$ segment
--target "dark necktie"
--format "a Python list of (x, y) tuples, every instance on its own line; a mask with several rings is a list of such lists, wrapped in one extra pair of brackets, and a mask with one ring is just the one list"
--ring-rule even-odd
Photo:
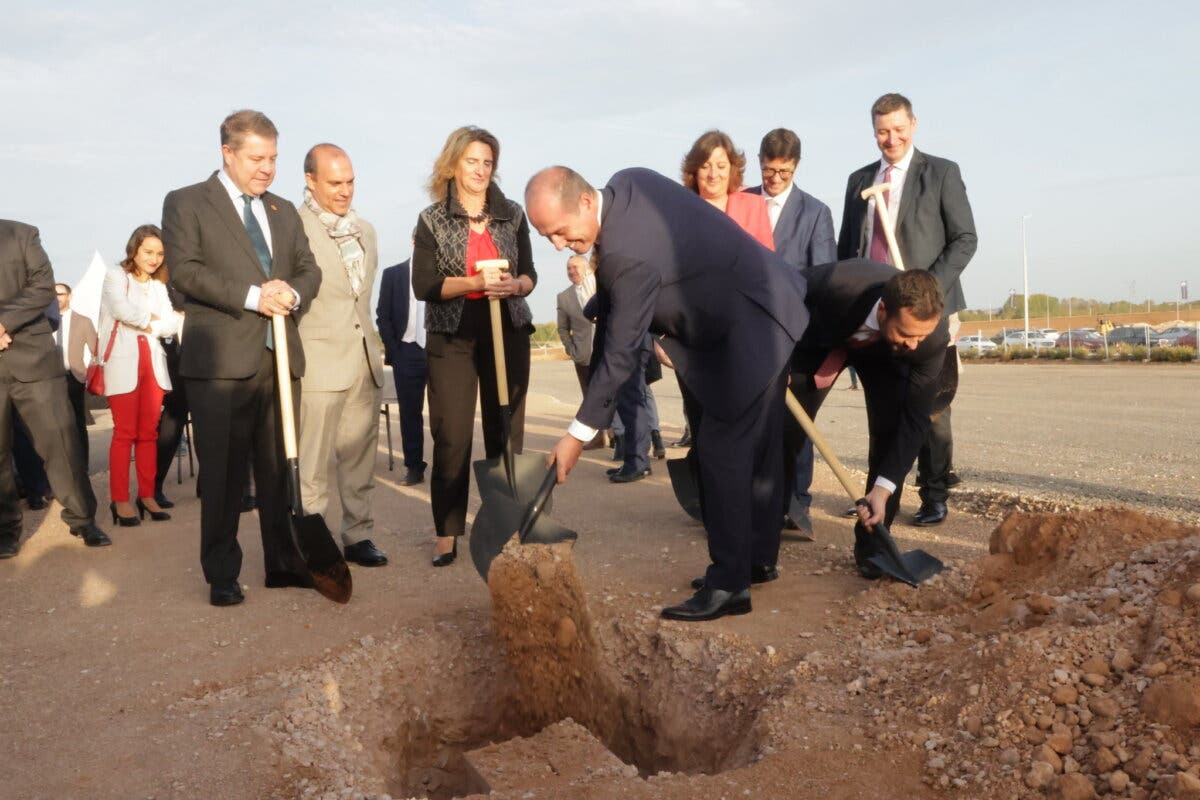
[(264, 273), (269, 276), (271, 271), (272, 257), (262, 229), (252, 210), (251, 204), (254, 198), (243, 193), (242, 198), (244, 202), (243, 220), (254, 249)]
[[(892, 263), (884, 229), (877, 209), (874, 217), (869, 255), (870, 259), (887, 265)], [(875, 197), (877, 203), (881, 201), (886, 205), (890, 206), (890, 189)], [(885, 170), (882, 183), (890, 183), (893, 171), (893, 165), (889, 165)]]

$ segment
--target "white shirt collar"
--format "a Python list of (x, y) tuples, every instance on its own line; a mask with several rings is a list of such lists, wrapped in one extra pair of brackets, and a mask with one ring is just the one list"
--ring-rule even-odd
[(907, 153), (896, 164), (892, 165), (884, 158), (881, 158), (878, 173), (882, 173), (886, 170), (888, 166), (892, 166), (896, 169), (903, 173), (907, 173), (912, 159), (915, 152), (915, 146), (910, 146)]
[(773, 197), (766, 192), (764, 184), (762, 193), (764, 197), (768, 202), (775, 201), (781, 209), (786, 203), (795, 186), (794, 182), (789, 182), (784, 191)]
[[(243, 193), (235, 184), (232, 179), (223, 167), (218, 172), (218, 178), (228, 193), (239, 209), (243, 207)], [(261, 201), (261, 195), (253, 197), (255, 201)]]
[(863, 324), (859, 329), (868, 329), (876, 332), (881, 331), (878, 316), (878, 312), (883, 299), (881, 297), (872, 307)]

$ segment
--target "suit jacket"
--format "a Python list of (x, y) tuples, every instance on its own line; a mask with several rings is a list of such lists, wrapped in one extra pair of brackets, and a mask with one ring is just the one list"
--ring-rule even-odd
[[(87, 368), (91, 358), (96, 358), (97, 336), (95, 327), (91, 319), (69, 308), (66, 314), (70, 321), (64, 324), (67, 328), (66, 355), (69, 371), (78, 382), (85, 382)], [(90, 354), (90, 358), (85, 356), (85, 352)]]
[(675, 365), (679, 377), (709, 414), (721, 419), (734, 420), (757, 402), (769, 383), (781, 373), (809, 318), (803, 302), (804, 281), (794, 268), (750, 237), (733, 220), (689, 190), (651, 170), (633, 168), (616, 173), (602, 192), (602, 216), (598, 242), (597, 289), (606, 300), (607, 312), (602, 314), (603, 347), (593, 355), (590, 383), (577, 418), (594, 429), (608, 427), (614, 412), (617, 392), (636, 367), (647, 330), (656, 335)]
[[(870, 420), (870, 430), (896, 429), (896, 433), (880, 463), (879, 474), (900, 485), (916, 457), (930, 423), (930, 414), (949, 340), (948, 321), (943, 317), (934, 332), (913, 351), (893, 352), (886, 341), (849, 351), (848, 361), (862, 371), (875, 370), (879, 377), (871, 382), (869, 391), (884, 391), (892, 394), (886, 406), (895, 410), (895, 420)], [(814, 266), (808, 273), (808, 291), (804, 301), (812, 320), (796, 348), (793, 361), (794, 370), (811, 378), (832, 349), (843, 347), (864, 322), (881, 295), (884, 284), (897, 272), (894, 267), (863, 259)]]
[(302, 204), (298, 212), (317, 266), (321, 272), (320, 291), (312, 300), (299, 322), (299, 332), (307, 363), (313, 368), (305, 374), (303, 388), (312, 391), (343, 391), (350, 388), (356, 372), (346, 369), (347, 360), (362, 352), (368, 363), (375, 386), (384, 385), (380, 349), (373, 340), (370, 301), (378, 264), (376, 231), (371, 224), (360, 218), (358, 222), (362, 231), (361, 245), (364, 251), (364, 280), (362, 290), (357, 299), (351, 290), (349, 278), (335, 242), (328, 234), (314, 212)]
[(16, 221), (0, 220), (0, 324), (13, 340), (8, 348), (0, 352), (0, 361), (15, 379), (22, 382), (33, 382), (57, 377), (63, 374), (62, 360), (46, 315), (47, 306), (54, 298), (54, 277), (49, 259), (41, 245), (38, 229)]
[[(107, 270), (104, 280), (100, 310), (100, 329), (103, 333), (103, 342), (98, 345), (106, 350), (115, 325), (116, 332), (112, 350), (104, 364), (105, 396), (119, 395), (134, 391), (139, 383), (139, 336), (146, 335), (151, 365), (155, 380), (163, 390), (169, 391), (173, 388), (160, 338), (177, 335), (183, 321), (172, 307), (165, 284), (152, 280), (144, 286), (149, 295), (143, 300), (140, 293), (129, 293), (129, 288), (135, 285), (129, 275), (119, 266)], [(139, 329), (152, 324), (153, 334), (145, 334)], [(150, 315), (158, 316), (158, 321), (151, 324)]]
[[(813, 196), (801, 190), (794, 185), (781, 211), (773, 233), (774, 248), (787, 262), (804, 270), (817, 264), (829, 263), (837, 260), (836, 244), (831, 213), (828, 206)], [(761, 186), (745, 190), (751, 194), (765, 195)]]
[[(270, 278), (264, 273), (240, 215), (215, 172), (207, 181), (169, 192), (164, 201), (162, 231), (172, 285), (185, 296), (185, 319), (182, 333), (180, 374), (184, 377), (206, 379), (239, 379), (253, 376), (261, 362), (260, 341), (265, 345), (270, 319), (243, 307), (250, 286), (281, 278), (299, 293), (301, 314), (315, 298), (321, 283), (321, 273), (315, 262), (297, 212), (289, 202), (269, 191), (262, 196), (271, 232), (272, 266)], [(304, 377), (305, 361), (294, 312), (285, 319), (291, 371), (295, 378)]]
[(566, 353), (579, 366), (588, 366), (591, 361), (595, 331), (595, 324), (585, 315), (584, 308), (580, 305), (576, 287), (573, 283), (557, 295), (557, 331)]
[[(966, 307), (959, 277), (976, 250), (977, 240), (972, 213), (958, 165), (952, 161), (925, 154), (915, 149), (905, 178), (899, 209), (894, 222), (896, 240), (906, 268), (928, 270), (938, 278), (944, 289), (945, 313), (949, 315)], [(866, 257), (867, 226), (875, 224), (867, 215), (868, 203), (862, 199), (861, 192), (873, 184), (880, 163), (876, 160), (849, 175), (838, 245), (838, 259)]]
[(410, 259), (384, 269), (382, 273), (380, 295), (376, 310), (376, 320), (384, 348), (385, 363), (393, 365), (401, 363), (399, 355), (403, 338), (408, 326), (410, 313), (411, 269)]

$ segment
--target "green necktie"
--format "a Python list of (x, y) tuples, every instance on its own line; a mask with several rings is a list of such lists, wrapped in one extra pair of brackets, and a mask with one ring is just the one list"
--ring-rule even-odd
[[(243, 220), (257, 257), (264, 272), (269, 278), (272, 264), (272, 257), (262, 229), (257, 219), (253, 213), (251, 205), (254, 197), (243, 193), (242, 198), (244, 202)], [(266, 341), (267, 350), (273, 349), (273, 328), (268, 325)]]

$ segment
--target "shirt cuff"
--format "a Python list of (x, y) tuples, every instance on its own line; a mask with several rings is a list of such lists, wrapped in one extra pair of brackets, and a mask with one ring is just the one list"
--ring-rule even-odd
[(896, 484), (885, 477), (877, 476), (874, 482), (873, 488), (876, 487), (880, 487), (885, 489), (890, 493), (894, 494), (896, 489)]
[(293, 287), (291, 290), (294, 296), (294, 302), (288, 311), (295, 311), (300, 308), (301, 300), (299, 293)]
[(599, 430), (589, 427), (576, 419), (571, 422), (568, 430), (568, 434), (580, 441), (586, 443), (594, 439)]
[(256, 285), (251, 285), (248, 291), (244, 305), (245, 309), (257, 312), (261, 295), (261, 287)]

